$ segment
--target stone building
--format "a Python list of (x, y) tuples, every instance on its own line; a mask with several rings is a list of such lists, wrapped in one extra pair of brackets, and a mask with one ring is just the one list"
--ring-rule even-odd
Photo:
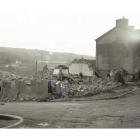
[(133, 26), (129, 26), (128, 21), (129, 20), (124, 17), (120, 19), (117, 19), (116, 22), (116, 26), (109, 31), (104, 34), (98, 38), (96, 40), (96, 65), (97, 69), (102, 70), (110, 70), (115, 68), (122, 67), (128, 71), (129, 73), (133, 73), (139, 70), (140, 70), (140, 30), (136, 29), (135, 30)]

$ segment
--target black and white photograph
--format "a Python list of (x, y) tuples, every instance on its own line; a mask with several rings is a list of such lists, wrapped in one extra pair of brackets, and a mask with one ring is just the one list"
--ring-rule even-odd
[(139, 4), (134, 1), (127, 1), (95, 0), (91, 2), (91, 0), (70, 0), (23, 0), (1, 0), (0, 3), (0, 129), (78, 129), (94, 129), (127, 129), (140, 128), (140, 11)]

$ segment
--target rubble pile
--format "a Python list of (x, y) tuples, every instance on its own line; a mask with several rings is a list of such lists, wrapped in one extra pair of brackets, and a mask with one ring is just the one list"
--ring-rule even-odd
[(22, 102), (27, 101), (39, 101), (37, 102), (44, 101), (49, 101), (53, 99), (60, 98), (68, 98), (79, 97), (92, 96), (97, 94), (101, 94), (105, 93), (110, 92), (115, 88), (119, 87), (124, 84), (127, 80), (132, 78), (132, 75), (128, 77), (128, 75), (126, 71), (122, 69), (116, 69), (116, 70), (109, 72), (103, 76), (102, 77), (101, 73), (96, 72), (96, 74), (92, 76), (85, 76), (82, 74), (77, 75), (67, 74), (63, 74), (62, 71), (57, 75), (45, 75), (45, 78), (40, 77), (42, 76), (29, 78), (27, 77), (23, 77), (8, 73), (0, 74), (2, 78), (1, 77), (2, 84), (0, 84), (2, 88), (0, 92), (0, 100), (2, 101), (9, 102), (18, 101)]
[(56, 87), (53, 89), (56, 89), (56, 94), (60, 97), (58, 98), (65, 97), (77, 97), (90, 96), (106, 92), (111, 92), (113, 89), (122, 85), (122, 83), (114, 81), (114, 77), (113, 79), (109, 78), (99, 78), (95, 76), (91, 77), (81, 77), (83, 78), (72, 76), (68, 77), (61, 81), (57, 81), (56, 83)]
[(117, 82), (109, 81), (105, 79), (99, 79), (97, 80), (92, 81), (92, 83), (88, 83), (87, 85), (87, 83), (71, 84), (70, 87), (70, 96), (83, 96), (94, 95), (109, 91), (113, 91), (111, 90), (122, 85), (121, 83)]

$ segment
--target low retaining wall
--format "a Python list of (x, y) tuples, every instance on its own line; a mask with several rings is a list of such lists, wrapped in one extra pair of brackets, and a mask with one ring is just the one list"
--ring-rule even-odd
[(36, 98), (43, 98), (48, 97), (48, 82), (47, 80), (43, 80), (37, 81), (38, 80), (33, 80), (32, 82), (31, 80), (31, 85), (26, 85), (24, 81), (12, 81), (8, 83), (10, 84), (6, 84), (8, 85), (3, 87), (2, 88), (0, 92), (0, 99), (1, 101), (8, 100), (13, 100), (17, 99), (17, 95), (19, 94), (19, 99), (23, 99)]

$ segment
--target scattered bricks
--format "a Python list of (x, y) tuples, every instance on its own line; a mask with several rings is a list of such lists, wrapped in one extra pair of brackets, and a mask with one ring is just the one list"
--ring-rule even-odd
[(92, 82), (87, 83), (87, 80), (85, 83), (84, 79), (83, 77), (82, 82), (76, 83), (78, 82), (74, 82), (70, 84), (70, 90), (69, 95), (74, 97), (75, 96), (85, 96), (89, 94), (89, 95), (93, 95), (98, 94), (105, 92), (109, 92), (113, 90), (113, 88), (115, 88), (121, 86), (121, 83), (115, 82), (113, 80), (98, 78), (95, 79), (95, 78), (91, 80)]

